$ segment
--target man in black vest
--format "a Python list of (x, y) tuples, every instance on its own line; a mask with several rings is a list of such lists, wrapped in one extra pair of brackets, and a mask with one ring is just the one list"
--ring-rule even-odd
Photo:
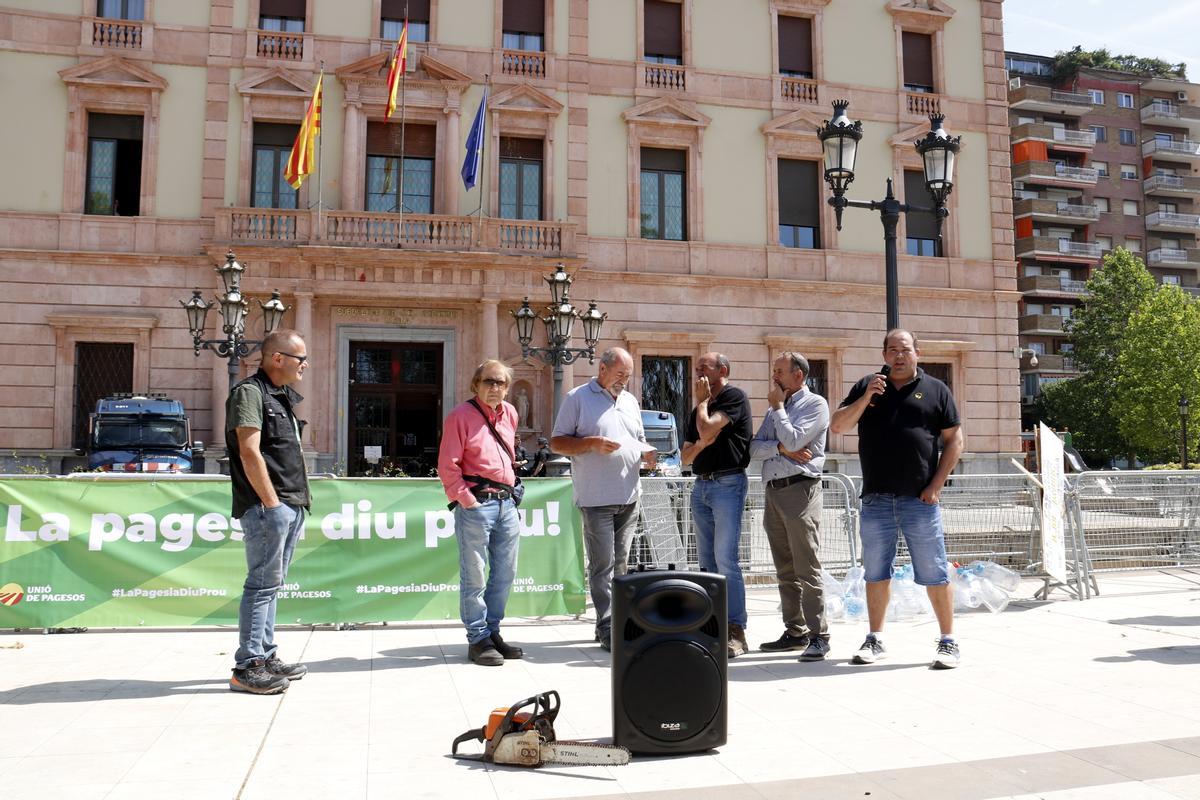
[(233, 496), (232, 516), (241, 523), (248, 569), (239, 610), (239, 644), (229, 688), (260, 695), (284, 692), (292, 681), (302, 678), (308, 670), (303, 664), (286, 664), (277, 657), (274, 636), (277, 593), (285, 578), (311, 502), (301, 445), (302, 422), (297, 419), (294, 408), (303, 398), (289, 386), (302, 380), (308, 358), (306, 346), (298, 331), (281, 329), (268, 335), (262, 344), (262, 363), (258, 372), (235, 385), (226, 404), (226, 435)]

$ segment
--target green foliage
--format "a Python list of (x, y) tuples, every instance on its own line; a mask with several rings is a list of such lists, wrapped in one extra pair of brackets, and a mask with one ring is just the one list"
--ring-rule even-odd
[[(1179, 401), (1181, 397), (1196, 398), (1200, 385), (1200, 306), (1176, 286), (1164, 285), (1134, 312), (1123, 335), (1124, 345), (1119, 357), (1116, 379), (1116, 402), (1122, 435), (1143, 453), (1166, 457), (1178, 453), (1180, 434)], [(1194, 413), (1189, 407), (1189, 427)]]
[(1072, 444), (1090, 466), (1099, 466), (1114, 458), (1124, 456), (1128, 451), (1128, 444), (1121, 436), (1110, 406), (1111, 387), (1102, 386), (1102, 381), (1089, 374), (1045, 386), (1035, 402), (1035, 416), (1056, 430), (1069, 430), (1072, 434)]
[(1173, 64), (1157, 58), (1148, 58), (1131, 55), (1113, 55), (1105, 48), (1089, 51), (1084, 51), (1081, 46), (1077, 45), (1069, 51), (1060, 51), (1055, 55), (1052, 68), (1055, 81), (1060, 84), (1072, 81), (1081, 68), (1094, 68), (1124, 72), (1143, 77), (1159, 77), (1186, 80), (1186, 63)]
[(1123, 345), (1123, 333), (1134, 311), (1155, 293), (1156, 283), (1140, 259), (1121, 246), (1104, 257), (1103, 263), (1086, 283), (1087, 300), (1072, 317), (1067, 328), (1073, 347), (1073, 360), (1081, 372), (1112, 375)]

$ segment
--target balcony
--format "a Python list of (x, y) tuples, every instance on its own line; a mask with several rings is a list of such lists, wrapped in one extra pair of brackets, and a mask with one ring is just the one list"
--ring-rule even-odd
[(1140, 115), (1142, 123), (1172, 127), (1185, 127), (1193, 134), (1200, 135), (1200, 107), (1189, 105), (1181, 105), (1164, 100), (1155, 100), (1141, 108)]
[(940, 96), (936, 94), (919, 92), (904, 92), (905, 102), (905, 112), (909, 115), (920, 117), (927, 117), (932, 114), (940, 114)]
[(1072, 356), (1065, 354), (1037, 354), (1037, 366), (1031, 366), (1031, 356), (1023, 353), (1020, 364), (1020, 370), (1024, 373), (1076, 373)]
[(1014, 204), (1014, 218), (1031, 217), (1037, 221), (1083, 225), (1096, 222), (1100, 219), (1097, 205), (1074, 204), (1060, 201), (1038, 198), (1018, 199)]
[(547, 56), (545, 52), (537, 51), (515, 50), (506, 49), (501, 51), (501, 72), (505, 75), (526, 79), (541, 79), (546, 77), (546, 70)]
[(1014, 144), (1024, 141), (1037, 141), (1047, 143), (1052, 149), (1075, 152), (1087, 152), (1093, 149), (1095, 145), (1095, 134), (1091, 131), (1071, 130), (1038, 123), (1028, 123), (1012, 128), (1011, 140)]
[(1060, 115), (1081, 116), (1089, 112), (1094, 108), (1089, 94), (1053, 90), (1048, 87), (1022, 83), (1015, 88), (1010, 88), (1008, 94), (1009, 104), (1012, 109), (1038, 111)]
[(306, 60), (306, 52), (311, 59), (311, 42), (305, 42), (311, 34), (276, 31), (260, 31), (249, 31), (248, 35), (252, 37), (251, 50), (258, 58), (298, 62)]
[(642, 79), (642, 88), (683, 92), (687, 90), (687, 67), (680, 65), (675, 65), (652, 62), (645, 62), (640, 65), (639, 73)]
[(309, 244), (431, 251), (472, 251), (555, 257), (568, 257), (575, 254), (575, 225), (571, 223), (482, 218), (471, 216), (396, 214), (332, 210), (322, 212), (319, 227), (315, 210), (294, 210), (226, 207), (217, 210), (215, 237), (236, 243), (294, 245)]
[(1179, 268), (1190, 269), (1200, 267), (1200, 250), (1194, 249), (1175, 249), (1160, 248), (1151, 250), (1146, 253), (1146, 265), (1164, 268)]
[(1172, 231), (1190, 233), (1200, 232), (1200, 215), (1175, 213), (1156, 211), (1145, 215), (1145, 226), (1149, 230)]
[(1017, 279), (1018, 291), (1031, 295), (1080, 297), (1086, 291), (1086, 281), (1067, 279), (1049, 275), (1039, 275), (1037, 276), (1024, 276)]
[(84, 44), (108, 49), (123, 50), (136, 50), (149, 49), (149, 25), (143, 21), (107, 18), (91, 17), (83, 19), (84, 37)]
[(1061, 336), (1064, 332), (1063, 322), (1065, 318), (1059, 315), (1041, 314), (1033, 314), (1020, 317), (1018, 322), (1019, 326), (1019, 332), (1023, 334), (1057, 335)]
[(1101, 246), (1094, 242), (1079, 242), (1043, 236), (1019, 238), (1015, 245), (1015, 253), (1017, 257), (1029, 257), (1052, 261), (1067, 261), (1089, 263), (1096, 261), (1101, 257)]
[(818, 82), (814, 80), (785, 76), (780, 76), (780, 98), (787, 102), (814, 105), (818, 104)]
[(1200, 141), (1187, 140), (1166, 141), (1155, 139), (1151, 139), (1142, 144), (1142, 156), (1165, 160), (1171, 160), (1184, 161), (1190, 163), (1200, 162)]
[(1169, 175), (1154, 175), (1143, 180), (1143, 189), (1146, 194), (1150, 194), (1183, 197), (1200, 196), (1200, 178)]
[(1092, 168), (1066, 166), (1050, 161), (1026, 161), (1013, 164), (1013, 180), (1040, 185), (1075, 187), (1094, 187), (1098, 180), (1098, 171)]

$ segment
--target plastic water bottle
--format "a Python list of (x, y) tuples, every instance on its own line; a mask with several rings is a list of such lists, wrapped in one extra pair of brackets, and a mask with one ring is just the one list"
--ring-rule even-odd
[(827, 593), (824, 599), (825, 613), (827, 620), (840, 620), (846, 617), (846, 606), (844, 598), (841, 594), (835, 594)]
[(1016, 572), (993, 562), (985, 562), (982, 577), (988, 580), (997, 587), (1010, 594), (1014, 593), (1020, 588), (1021, 576)]
[(1004, 610), (1010, 602), (1010, 597), (1008, 593), (988, 580), (985, 578), (979, 582), (979, 595), (982, 602), (992, 613), (998, 613)]
[(847, 594), (844, 598), (844, 608), (846, 619), (855, 620), (861, 619), (864, 615), (866, 610), (864, 598), (851, 594)]

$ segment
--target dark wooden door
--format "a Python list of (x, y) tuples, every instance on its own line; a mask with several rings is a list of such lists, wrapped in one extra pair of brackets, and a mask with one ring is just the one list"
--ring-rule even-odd
[[(348, 474), (353, 476), (405, 474), (416, 477), (428, 476), (435, 467), (442, 420), (442, 344), (413, 342), (352, 342), (350, 349), (350, 375), (348, 429)], [(363, 450), (368, 446), (381, 447), (381, 460), (375, 465), (366, 461)]]

